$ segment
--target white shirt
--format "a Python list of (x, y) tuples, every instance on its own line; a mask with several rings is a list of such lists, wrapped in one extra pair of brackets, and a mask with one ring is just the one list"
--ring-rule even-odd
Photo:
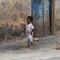
[(28, 35), (31, 34), (31, 33), (34, 28), (33, 24), (31, 23), (27, 25), (26, 26), (26, 32)]

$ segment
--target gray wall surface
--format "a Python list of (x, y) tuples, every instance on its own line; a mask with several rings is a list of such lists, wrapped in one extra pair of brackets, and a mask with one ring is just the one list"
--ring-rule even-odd
[(54, 22), (55, 24), (54, 28), (55, 26), (55, 34), (56, 36), (60, 36), (60, 0), (55, 0), (55, 9), (54, 9), (55, 11), (54, 16), (55, 14)]

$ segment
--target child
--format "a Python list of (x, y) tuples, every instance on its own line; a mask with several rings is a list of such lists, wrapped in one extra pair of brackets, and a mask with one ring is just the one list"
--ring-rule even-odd
[(28, 16), (27, 19), (26, 31), (26, 33), (28, 41), (28, 46), (26, 47), (31, 47), (32, 48), (33, 36), (34, 27), (32, 23), (33, 19), (33, 17), (32, 16)]

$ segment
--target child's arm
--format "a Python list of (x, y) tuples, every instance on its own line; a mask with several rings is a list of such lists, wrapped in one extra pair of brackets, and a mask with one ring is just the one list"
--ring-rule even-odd
[(34, 29), (35, 29), (33, 25), (32, 26), (32, 34), (33, 36)]
[(31, 31), (34, 32), (34, 29)]
[(34, 29), (33, 29), (31, 33), (33, 36)]

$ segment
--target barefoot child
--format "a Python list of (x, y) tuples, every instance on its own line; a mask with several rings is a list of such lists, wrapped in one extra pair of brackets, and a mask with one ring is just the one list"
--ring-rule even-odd
[(28, 16), (27, 19), (26, 31), (26, 33), (28, 41), (28, 46), (26, 47), (32, 47), (33, 38), (33, 34), (34, 28), (33, 23), (32, 25), (33, 17), (32, 16)]

